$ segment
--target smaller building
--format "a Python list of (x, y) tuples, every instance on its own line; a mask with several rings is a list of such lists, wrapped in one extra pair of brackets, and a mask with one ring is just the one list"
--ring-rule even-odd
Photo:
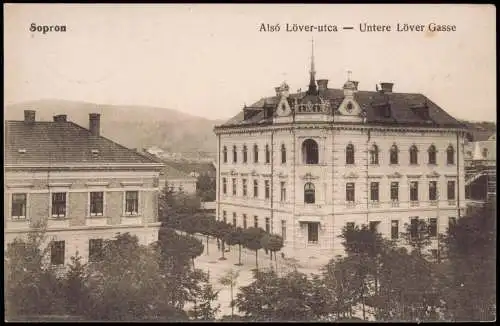
[(183, 192), (189, 194), (196, 194), (197, 186), (197, 178), (175, 168), (165, 163), (163, 170), (160, 173), (160, 187), (166, 187), (172, 191), (177, 192)]
[(466, 145), (465, 152), (466, 181), (466, 197), (470, 204), (483, 204), (491, 198), (496, 196), (496, 134), (486, 134), (471, 133), (469, 140), (472, 140)]

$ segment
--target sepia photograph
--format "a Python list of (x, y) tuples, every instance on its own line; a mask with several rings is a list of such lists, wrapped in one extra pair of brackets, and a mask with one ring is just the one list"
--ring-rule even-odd
[(8, 322), (398, 322), (496, 322), (496, 6), (485, 4), (124, 4), (5, 3), (4, 12), (4, 320)]

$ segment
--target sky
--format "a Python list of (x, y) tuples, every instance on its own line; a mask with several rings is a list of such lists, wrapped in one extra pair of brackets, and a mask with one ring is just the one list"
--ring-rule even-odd
[[(374, 90), (378, 82), (394, 82), (394, 92), (423, 93), (453, 116), (462, 119), (496, 121), (496, 8), (492, 5), (466, 5), (380, 4), (368, 5), (328, 4), (316, 5), (294, 4), (63, 4), (4, 4), (4, 94), (5, 104), (42, 99), (60, 99), (117, 105), (144, 105), (170, 108), (193, 115), (214, 119), (227, 119), (238, 113), (245, 104), (250, 105), (263, 97), (275, 95), (274, 88), (285, 80), (293, 91), (307, 89), (311, 50), (311, 39), (314, 39), (315, 64), (318, 78), (329, 79), (329, 88), (341, 88), (351, 71), (351, 79), (359, 81), (359, 90)], [(455, 32), (394, 32), (397, 23), (456, 25)], [(287, 25), (336, 25), (339, 32), (286, 32)], [(37, 25), (66, 25), (66, 32), (31, 33), (30, 27), (33, 23)], [(392, 32), (360, 32), (359, 24), (391, 25)], [(280, 32), (260, 31), (261, 24), (280, 25)], [(342, 30), (342, 26), (353, 26), (354, 30)]]

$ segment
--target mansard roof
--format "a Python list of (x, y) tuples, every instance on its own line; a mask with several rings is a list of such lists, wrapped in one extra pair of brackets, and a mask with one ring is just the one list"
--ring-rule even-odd
[[(358, 90), (354, 94), (354, 99), (361, 107), (366, 112), (367, 124), (373, 124), (377, 125), (381, 124), (399, 126), (397, 125), (413, 126), (446, 127), (464, 128), (462, 124), (425, 96), (417, 93), (402, 93)], [(277, 96), (263, 98), (247, 107), (256, 110), (254, 114), (248, 116), (244, 119), (245, 115), (242, 111), (219, 127), (227, 127), (243, 125), (253, 125), (268, 124), (272, 123), (272, 117), (267, 117), (263, 109), (265, 103), (268, 105), (273, 105), (275, 109), (281, 99)], [(337, 110), (343, 101), (345, 97), (343, 89), (333, 89), (329, 88), (319, 92), (319, 96), (322, 100), (327, 101), (334, 114), (338, 114)], [(289, 99), (301, 102), (309, 97), (303, 92), (291, 94)], [(428, 118), (419, 114), (415, 108), (422, 108), (427, 106), (429, 114)], [(385, 114), (381, 114), (379, 108), (382, 105), (388, 105), (390, 109), (390, 115)]]

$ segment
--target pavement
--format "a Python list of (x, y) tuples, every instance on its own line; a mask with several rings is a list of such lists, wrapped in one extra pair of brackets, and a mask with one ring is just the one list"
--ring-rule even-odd
[[(219, 297), (220, 311), (217, 318), (227, 315), (231, 315), (231, 309), (230, 304), (231, 300), (230, 287), (221, 285), (219, 279), (231, 270), (236, 271), (239, 273), (233, 293), (235, 299), (240, 287), (249, 285), (254, 280), (252, 270), (256, 268), (255, 259), (255, 252), (242, 247), (241, 258), (242, 265), (237, 267), (239, 251), (238, 246), (232, 246), (229, 252), (224, 253), (225, 260), (219, 260), (223, 253), (218, 250), (216, 239), (210, 239), (208, 246), (208, 254), (207, 249), (206, 237), (199, 235), (195, 236), (202, 241), (205, 247), (204, 253), (195, 259), (195, 267), (209, 273), (210, 281), (216, 290), (219, 290)], [(282, 275), (292, 271), (295, 265), (298, 271), (308, 274), (317, 273), (321, 270), (318, 269), (327, 262), (325, 259), (308, 259), (304, 264), (290, 262), (291, 259), (283, 259), (278, 251), (277, 256), (277, 268), (278, 274)], [(276, 263), (274, 259), (271, 262), (269, 253), (266, 255), (264, 250), (259, 250), (258, 255), (258, 259), (259, 269), (269, 269), (272, 263), (273, 268), (276, 269)], [(238, 310), (235, 306), (234, 313), (239, 314)]]

